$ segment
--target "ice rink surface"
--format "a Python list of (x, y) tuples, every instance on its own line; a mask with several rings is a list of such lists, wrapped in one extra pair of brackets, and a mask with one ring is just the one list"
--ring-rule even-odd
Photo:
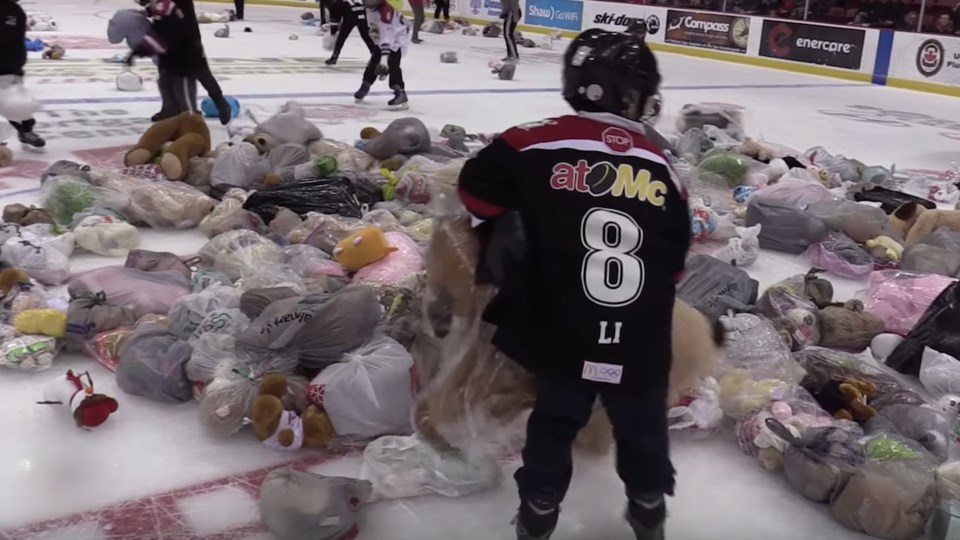
[[(251, 436), (214, 440), (201, 429), (196, 404), (170, 406), (123, 394), (105, 369), (87, 358), (64, 356), (52, 372), (0, 374), (0, 434), (0, 538), (22, 540), (129, 540), (267, 539), (256, 506), (257, 486), (267, 470), (286, 461), (327, 475), (362, 475), (360, 455), (283, 454), (263, 447)], [(383, 126), (401, 115), (416, 115), (434, 129), (453, 122), (472, 132), (495, 132), (522, 122), (569, 112), (559, 95), (561, 44), (555, 51), (523, 50), (515, 81), (500, 81), (486, 69), (487, 62), (505, 55), (501, 39), (425, 34), (425, 44), (414, 46), (403, 62), (412, 109), (404, 114), (386, 111), (389, 89), (379, 82), (365, 104), (353, 104), (366, 52), (358, 36), (351, 37), (337, 67), (324, 66), (326, 55), (313, 29), (299, 25), (299, 9), (249, 6), (247, 22), (233, 23), (230, 39), (212, 37), (219, 25), (202, 26), (208, 58), (226, 93), (237, 97), (263, 120), (289, 99), (301, 101), (327, 136), (352, 141), (365, 125)], [(873, 164), (944, 170), (960, 147), (960, 101), (951, 98), (661, 53), (665, 113), (659, 127), (669, 132), (677, 110), (685, 103), (712, 101), (745, 106), (747, 133), (802, 150), (816, 145)], [(29, 87), (46, 103), (36, 130), (48, 139), (48, 153), (39, 156), (18, 152), (15, 167), (0, 170), (0, 204), (37, 201), (40, 172), (56, 158), (119, 165), (125, 147), (135, 141), (159, 107), (153, 65), (142, 60), (136, 69), (148, 82), (140, 93), (118, 93), (113, 82), (120, 68), (103, 60), (125, 50), (107, 44), (104, 29), (114, 10), (132, 5), (123, 0), (23, 0), (24, 9), (49, 12), (59, 20), (60, 31), (31, 35), (67, 47), (66, 60), (43, 62), (35, 52), (27, 66)], [(863, 537), (832, 521), (827, 507), (806, 502), (736, 449), (732, 436), (723, 434), (701, 441), (677, 440), (672, 449), (678, 476), (677, 496), (670, 501), (670, 540), (845, 540)], [(517, 464), (507, 464), (500, 489), (460, 500), (435, 497), (372, 504), (362, 516), (360, 540), (505, 540), (513, 537), (509, 523), (518, 502), (510, 475)], [(578, 457), (573, 485), (564, 506), (556, 540), (625, 540), (633, 537), (622, 520), (623, 494), (610, 458), (599, 461)], [(65, 411), (36, 406), (40, 387), (67, 367), (90, 371), (99, 391), (118, 397), (121, 410), (104, 425), (91, 432), (76, 430)], [(807, 269), (806, 260), (765, 251), (750, 271), (762, 287)], [(198, 231), (168, 233), (144, 230), (144, 247), (189, 255), (206, 241)], [(835, 279), (838, 300), (849, 298), (866, 283)], [(74, 270), (120, 262), (100, 257), (75, 257)], [(460, 64), (440, 64), (439, 55), (448, 50), (458, 51)], [(198, 8), (218, 12), (226, 5), (197, 1)], [(226, 138), (225, 129), (211, 123), (216, 143)]]

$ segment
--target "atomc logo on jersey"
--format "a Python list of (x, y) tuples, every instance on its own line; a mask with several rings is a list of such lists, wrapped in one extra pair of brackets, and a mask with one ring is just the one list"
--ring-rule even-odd
[(589, 164), (586, 160), (580, 160), (575, 164), (560, 162), (553, 167), (550, 182), (551, 187), (556, 190), (574, 191), (598, 197), (609, 195), (616, 197), (634, 198), (657, 207), (664, 206), (667, 187), (664, 182), (652, 179), (651, 172), (644, 169), (637, 171), (628, 164), (615, 165), (606, 161)]
[(916, 60), (916, 67), (920, 74), (926, 77), (932, 77), (939, 73), (943, 66), (945, 61), (945, 53), (943, 45), (939, 40), (933, 39), (928, 39), (922, 43), (918, 50)]

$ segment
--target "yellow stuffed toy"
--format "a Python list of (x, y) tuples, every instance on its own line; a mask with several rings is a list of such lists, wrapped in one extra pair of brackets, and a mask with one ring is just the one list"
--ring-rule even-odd
[(740, 369), (731, 369), (724, 374), (719, 381), (720, 389), (720, 405), (724, 412), (731, 417), (739, 419), (749, 412), (761, 408), (773, 400), (774, 391), (788, 386), (786, 382), (774, 379), (755, 380), (748, 371)]
[(903, 248), (898, 242), (887, 236), (878, 236), (868, 240), (865, 244), (868, 249), (876, 256), (884, 258), (891, 261), (899, 261), (902, 256)]
[[(143, 134), (138, 143), (125, 155), (125, 166), (143, 165), (151, 162), (163, 151), (160, 164), (165, 176), (170, 180), (179, 181), (186, 177), (189, 169), (188, 165), (191, 158), (205, 155), (211, 151), (211, 138), (209, 129), (202, 115), (185, 112), (175, 116), (155, 123)], [(164, 151), (164, 144), (172, 143)]]
[(381, 229), (375, 226), (367, 226), (353, 232), (337, 244), (333, 252), (335, 259), (346, 269), (351, 272), (355, 272), (368, 265), (385, 258), (388, 254), (398, 249), (389, 245)]
[(53, 309), (28, 309), (16, 314), (13, 320), (14, 329), (23, 334), (36, 335), (43, 335), (58, 338), (62, 338), (65, 336), (67, 323), (67, 313)]

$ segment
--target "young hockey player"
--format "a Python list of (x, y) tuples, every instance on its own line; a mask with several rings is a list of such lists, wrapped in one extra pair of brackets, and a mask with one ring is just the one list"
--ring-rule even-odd
[(389, 84), (395, 95), (387, 104), (393, 109), (408, 109), (408, 99), (406, 94), (401, 65), (401, 60), (410, 43), (410, 27), (405, 17), (385, 0), (365, 0), (366, 6), (371, 10), (368, 14), (373, 18), (378, 26), (381, 48), (373, 53), (364, 72), (362, 87), (353, 95), (358, 103), (367, 96), (378, 75), (381, 79), (389, 75)]
[(155, 122), (185, 112), (197, 112), (197, 81), (201, 83), (217, 106), (220, 122), (225, 125), (232, 119), (232, 112), (215, 77), (212, 73), (204, 51), (193, 0), (138, 0), (146, 9), (152, 20), (152, 34), (145, 40), (145, 49), (132, 52), (134, 56), (157, 56), (159, 73), (158, 83), (162, 101), (162, 110), (151, 118)]
[(324, 62), (328, 65), (336, 65), (342, 48), (353, 29), (357, 28), (361, 37), (372, 55), (380, 49), (371, 37), (367, 20), (366, 7), (361, 0), (335, 0), (332, 4), (330, 10), (330, 17), (331, 31), (336, 37), (335, 45), (332, 56)]
[(515, 35), (516, 29), (522, 14), (519, 0), (503, 0), (501, 4), (501, 18), (504, 22), (503, 33), (506, 45), (507, 55), (502, 61), (515, 63), (519, 61), (519, 54), (517, 42)]
[(521, 501), (515, 527), (519, 540), (545, 540), (553, 534), (572, 475), (571, 443), (588, 420), (598, 396), (612, 421), (617, 448), (617, 470), (627, 489), (627, 519), (639, 540), (663, 540), (666, 511), (664, 496), (674, 492), (674, 471), (669, 457), (666, 395), (671, 364), (671, 324), (676, 282), (683, 268), (691, 236), (685, 191), (672, 175), (663, 154), (647, 139), (645, 121), (658, 109), (660, 76), (655, 58), (645, 44), (633, 35), (591, 29), (576, 37), (564, 56), (563, 96), (578, 113), (510, 128), (464, 165), (459, 180), (460, 197), (482, 232), (519, 218), (523, 233), (522, 249), (511, 247), (498, 256), (494, 240), (485, 243), (485, 260), (520, 260), (499, 284), (499, 290), (483, 317), (497, 327), (493, 344), (537, 376), (537, 398), (528, 426), (522, 466), (516, 474)]
[[(24, 73), (23, 69), (27, 61), (27, 51), (25, 45), (27, 18), (25, 12), (18, 4), (16, 0), (0, 0), (0, 88), (15, 85), (22, 85)], [(9, 121), (17, 131), (19, 140), (25, 149), (39, 151), (46, 146), (45, 141), (33, 131), (36, 123), (35, 119), (31, 118), (23, 121)]]

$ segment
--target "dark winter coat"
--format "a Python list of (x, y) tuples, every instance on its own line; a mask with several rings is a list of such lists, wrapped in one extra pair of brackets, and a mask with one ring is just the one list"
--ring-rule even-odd
[(193, 0), (158, 0), (150, 9), (150, 14), (153, 18), (152, 27), (157, 37), (166, 47), (166, 52), (159, 56), (159, 67), (172, 75), (189, 77), (197, 75), (205, 66), (205, 54)]
[(27, 53), (25, 42), (27, 19), (25, 12), (14, 0), (0, 0), (0, 76), (9, 75), (24, 76), (23, 68), (27, 60)]

